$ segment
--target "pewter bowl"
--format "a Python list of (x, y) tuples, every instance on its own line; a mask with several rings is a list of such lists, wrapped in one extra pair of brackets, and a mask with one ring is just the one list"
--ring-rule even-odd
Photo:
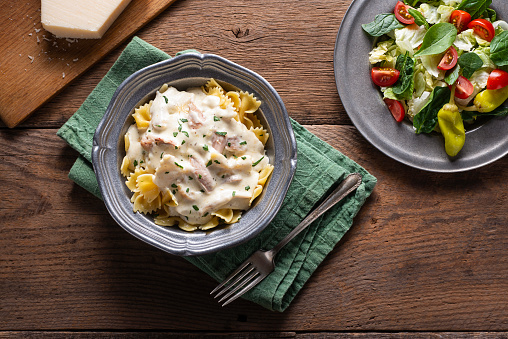
[[(117, 89), (95, 133), (93, 143), (92, 160), (102, 196), (109, 212), (116, 222), (128, 232), (140, 239), (171, 254), (186, 256), (207, 254), (238, 245), (254, 237), (266, 227), (278, 212), (291, 182), (296, 168), (296, 142), (287, 112), (281, 99), (273, 87), (258, 74), (221, 57), (209, 54), (188, 53), (147, 67), (138, 71), (125, 80)], [(238, 223), (206, 231), (186, 232), (176, 227), (164, 227), (154, 224), (152, 216), (133, 212), (133, 207), (130, 201), (132, 193), (125, 185), (125, 179), (120, 172), (120, 166), (125, 152), (123, 137), (132, 120), (131, 115), (136, 107), (152, 99), (159, 88), (166, 83), (180, 90), (203, 85), (210, 78), (214, 78), (220, 83), (252, 93), (263, 102), (256, 115), (271, 134), (266, 146), (266, 153), (274, 167), (273, 171), (262, 194), (248, 211), (244, 212), (241, 219)]]

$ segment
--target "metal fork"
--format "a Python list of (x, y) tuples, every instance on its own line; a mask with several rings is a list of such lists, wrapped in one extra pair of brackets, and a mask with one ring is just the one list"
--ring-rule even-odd
[(218, 302), (224, 306), (230, 303), (251, 289), (259, 283), (275, 269), (274, 259), (278, 252), (283, 247), (316, 219), (352, 192), (361, 184), (362, 176), (358, 173), (354, 173), (347, 176), (331, 194), (279, 243), (272, 249), (267, 251), (259, 250), (254, 253), (227, 278), (210, 293), (212, 295), (216, 293), (214, 298), (222, 297)]

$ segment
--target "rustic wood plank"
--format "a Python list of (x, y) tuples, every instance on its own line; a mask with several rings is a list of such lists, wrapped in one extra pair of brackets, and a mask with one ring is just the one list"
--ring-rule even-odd
[(214, 333), (206, 332), (129, 332), (82, 332), (60, 331), (12, 331), (10, 332), (0, 332), (0, 338), (17, 338), (21, 337), (29, 339), (42, 337), (51, 339), (66, 338), (88, 339), (89, 338), (109, 338), (113, 339), (118, 338), (138, 338), (142, 339), (149, 338), (176, 338), (187, 339), (204, 338), (208, 339), (221, 338), (225, 337), (235, 339), (245, 338), (249, 339), (268, 338), (285, 338), (308, 339), (327, 339), (331, 338), (342, 339), (361, 339), (366, 338), (389, 339), (402, 339), (406, 338), (419, 339), (430, 339), (434, 338), (445, 339), (461, 338), (462, 339), (477, 339), (481, 338), (490, 339), (499, 339), (506, 338), (508, 332), (431, 332), (417, 333), (413, 332), (391, 333), (374, 332), (366, 333), (307, 333), (285, 332), (218, 332)]
[[(177, 1), (154, 20), (135, 34), (171, 55), (181, 50), (193, 48), (203, 53), (211, 53), (220, 55), (255, 71), (268, 80), (280, 94), (291, 116), (302, 123), (313, 124), (351, 124), (350, 120), (344, 110), (336, 89), (333, 66), (333, 53), (335, 40), (341, 20), (350, 1), (307, 1), (288, 6), (286, 1), (281, 0), (271, 1), (268, 9), (263, 0), (255, 0), (247, 2), (229, 2), (226, 7), (221, 1)], [(73, 114), (115, 61), (127, 43), (125, 43), (72, 83), (56, 97), (51, 100), (20, 126), (27, 127), (47, 127), (58, 128)], [(207, 12), (206, 21), (201, 15)]]
[(305, 127), (372, 172), (380, 180), (374, 192), (355, 219), (353, 227), (312, 276), (288, 310), (282, 314), (270, 312), (243, 299), (222, 309), (207, 294), (217, 283), (180, 257), (171, 256), (132, 237), (115, 224), (100, 201), (67, 179), (67, 174), (77, 154), (55, 135), (57, 129), (20, 129), (0, 131), (0, 140), (4, 146), (0, 151), (0, 184), (3, 188), (2, 220), (0, 250), (0, 330), (22, 330), (93, 329), (97, 330), (166, 329), (185, 331), (296, 331), (303, 332), (332, 331), (504, 331), (508, 326), (507, 310), (508, 300), (508, 216), (505, 211), (508, 198), (503, 183), (508, 181), (507, 158), (475, 171), (450, 175), (429, 173), (409, 168), (386, 157), (365, 141), (353, 126), (322, 125)]

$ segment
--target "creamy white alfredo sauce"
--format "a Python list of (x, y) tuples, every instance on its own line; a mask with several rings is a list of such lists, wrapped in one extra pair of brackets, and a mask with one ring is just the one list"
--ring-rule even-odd
[(231, 105), (225, 108), (219, 107), (220, 99), (213, 95), (207, 95), (199, 88), (191, 88), (186, 91), (180, 91), (170, 86), (164, 93), (157, 92), (150, 108), (151, 122), (145, 131), (139, 131), (135, 124), (128, 129), (127, 134), (130, 145), (126, 155), (131, 164), (140, 164), (145, 168), (155, 170), (153, 181), (161, 190), (170, 189), (178, 205), (169, 207), (170, 216), (178, 216), (190, 224), (203, 225), (212, 218), (212, 213), (225, 208), (244, 210), (249, 208), (254, 189), (258, 183), (259, 173), (269, 162), (262, 143), (252, 131), (248, 130), (244, 124), (234, 119), (236, 112)]

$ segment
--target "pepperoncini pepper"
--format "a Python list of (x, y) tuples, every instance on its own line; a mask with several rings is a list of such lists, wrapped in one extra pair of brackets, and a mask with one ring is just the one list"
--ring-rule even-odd
[(503, 88), (495, 90), (485, 90), (476, 95), (474, 102), (474, 106), (477, 110), (479, 112), (485, 113), (493, 111), (497, 108), (504, 102), (508, 99), (508, 86), (503, 87)]
[(445, 140), (445, 150), (448, 155), (453, 157), (457, 155), (462, 148), (465, 142), (465, 128), (458, 108), (454, 102), (454, 98), (455, 86), (453, 86), (451, 96), (450, 103), (444, 105), (439, 111), (437, 115), (439, 127)]

